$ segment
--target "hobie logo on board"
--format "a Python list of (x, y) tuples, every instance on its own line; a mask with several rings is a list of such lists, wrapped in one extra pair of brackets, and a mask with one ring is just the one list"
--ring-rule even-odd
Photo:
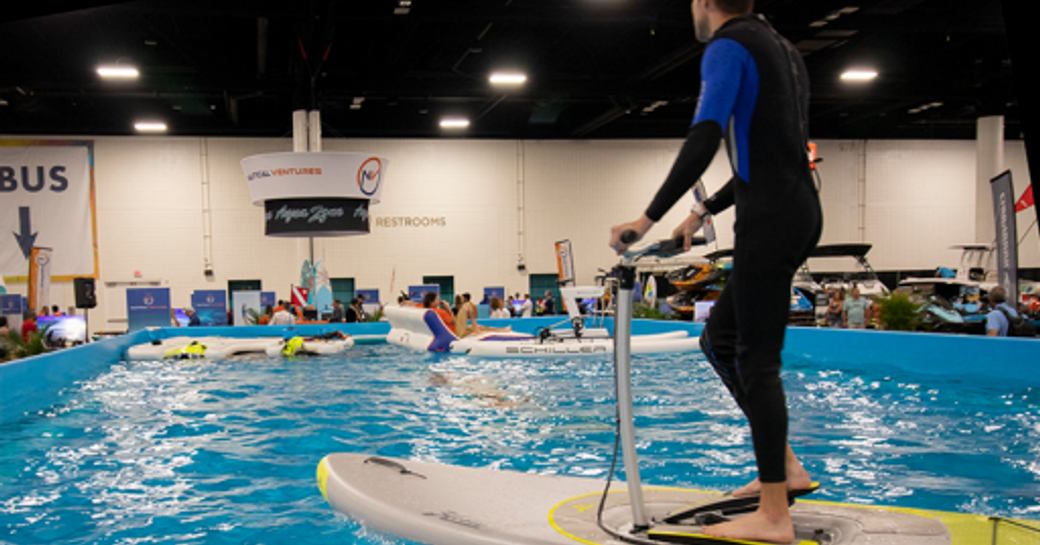
[(363, 162), (359, 168), (357, 174), (357, 183), (360, 191), (367, 196), (372, 196), (378, 191), (381, 180), (382, 168), (381, 160), (377, 157), (370, 157)]

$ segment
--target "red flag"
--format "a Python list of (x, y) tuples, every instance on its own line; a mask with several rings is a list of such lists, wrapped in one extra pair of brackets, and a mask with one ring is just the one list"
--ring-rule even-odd
[(1015, 206), (1015, 211), (1020, 212), (1034, 206), (1034, 198), (1032, 186), (1031, 184), (1018, 200)]
[(307, 305), (308, 297), (308, 289), (300, 286), (291, 286), (291, 305), (301, 307)]

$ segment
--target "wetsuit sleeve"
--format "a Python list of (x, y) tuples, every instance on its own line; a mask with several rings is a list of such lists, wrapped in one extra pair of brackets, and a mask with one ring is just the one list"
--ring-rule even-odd
[[(670, 173), (645, 212), (648, 218), (656, 222), (688, 191), (707, 168), (718, 149), (720, 139), (724, 136), (740, 89), (742, 71), (750, 55), (742, 45), (731, 39), (719, 39), (711, 43), (705, 52), (701, 68), (702, 87), (697, 109), (691, 128)], [(720, 211), (727, 206), (726, 201), (719, 199)], [(732, 186), (727, 183), (730, 193), (730, 205), (732, 197)]]
[(734, 192), (734, 185), (736, 177), (729, 180), (724, 186), (713, 195), (704, 201), (704, 206), (712, 215), (716, 215), (733, 205), (735, 201)]

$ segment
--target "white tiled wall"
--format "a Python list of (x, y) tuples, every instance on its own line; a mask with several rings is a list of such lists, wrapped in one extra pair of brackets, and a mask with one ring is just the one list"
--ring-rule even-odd
[[(509, 292), (527, 290), (527, 277), (516, 272), (518, 256), (523, 253), (529, 273), (554, 273), (553, 241), (572, 239), (579, 282), (590, 282), (598, 269), (615, 262), (606, 244), (609, 226), (639, 216), (666, 174), (679, 147), (679, 140), (543, 141), (482, 140), (324, 140), (325, 150), (364, 150), (390, 158), (382, 203), (372, 207), (373, 216), (444, 216), (445, 227), (378, 228), (368, 236), (315, 240), (316, 256), (326, 260), (332, 277), (355, 277), (357, 288), (379, 288), (387, 300), (392, 280), (395, 291), (421, 281), (422, 275), (454, 275), (456, 290), (479, 293), (484, 285), (504, 285)], [(175, 306), (187, 305), (193, 289), (225, 289), (227, 280), (261, 278), (265, 287), (286, 296), (308, 251), (306, 240), (264, 237), (261, 208), (251, 204), (238, 162), (245, 155), (291, 149), (289, 139), (105, 138), (95, 139), (101, 281), (130, 280), (138, 270), (143, 278), (162, 280), (171, 287)], [(871, 257), (876, 269), (921, 268), (957, 264), (958, 253), (947, 249), (951, 244), (974, 241), (974, 221), (975, 201), (974, 143), (969, 141), (825, 141), (820, 143), (822, 190), (825, 218), (824, 242), (873, 241)], [(203, 276), (202, 181), (204, 166), (208, 166), (212, 207), (214, 279)], [(124, 301), (101, 289), (100, 310), (92, 313), (94, 329), (119, 326), (97, 322), (125, 315)], [(1007, 161), (1016, 176), (1016, 196), (1028, 185), (1023, 142), (1008, 142)], [(721, 151), (704, 178), (710, 192), (728, 180), (728, 166)], [(1040, 243), (1033, 228), (1020, 251), (1022, 266), (1040, 266)], [(686, 200), (674, 208), (649, 236), (664, 237), (684, 217), (689, 204)], [(732, 211), (717, 218), (721, 247), (732, 244)], [(523, 176), (525, 232), (522, 245), (518, 236), (517, 179)], [(55, 304), (68, 305), (73, 301), (71, 285), (54, 286)], [(1019, 214), (1021, 234), (1033, 219), (1031, 214)]]

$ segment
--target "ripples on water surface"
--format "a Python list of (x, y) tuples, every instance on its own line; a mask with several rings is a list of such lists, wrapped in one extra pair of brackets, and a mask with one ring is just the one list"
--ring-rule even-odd
[[(286, 362), (261, 358), (221, 362), (138, 362), (115, 365), (98, 377), (70, 388), (50, 410), (0, 426), (0, 522), (4, 541), (15, 543), (340, 543), (383, 544), (389, 542), (330, 512), (314, 485), (314, 466), (324, 454), (336, 451), (362, 452), (466, 465), (604, 478), (613, 439), (612, 363), (608, 360), (473, 360), (415, 354), (386, 345), (356, 347), (347, 358), (320, 358)], [(821, 370), (790, 361), (785, 372), (793, 441), (813, 475), (824, 483), (821, 498), (1040, 518), (1040, 393), (1036, 387), (864, 371)], [(695, 361), (667, 356), (636, 357), (635, 374), (638, 436), (645, 481), (728, 490), (754, 476), (747, 427), (723, 388), (698, 355)]]

